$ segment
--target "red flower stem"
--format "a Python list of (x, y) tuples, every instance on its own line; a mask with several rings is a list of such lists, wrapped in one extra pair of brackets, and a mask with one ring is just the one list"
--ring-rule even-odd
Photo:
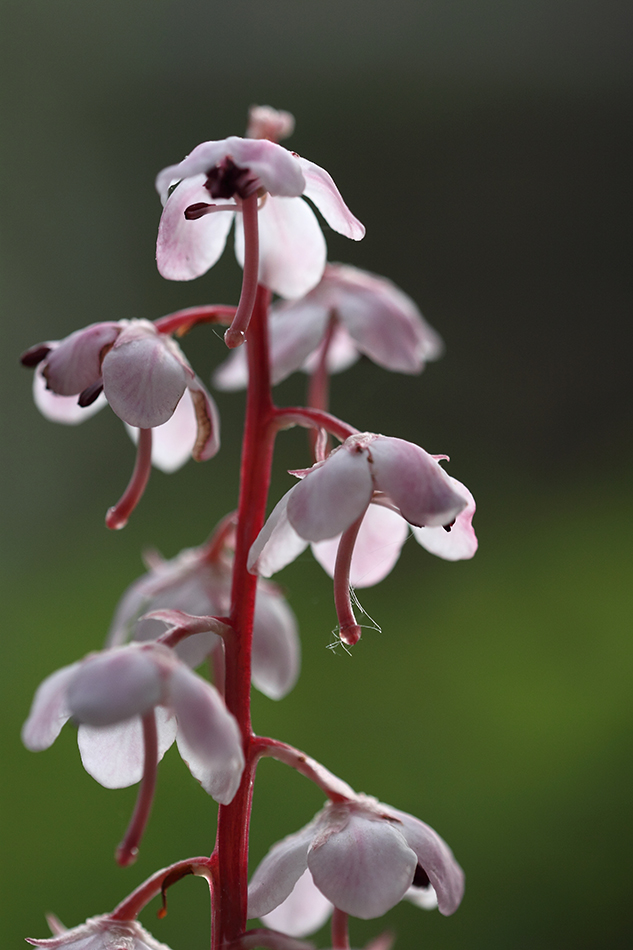
[(355, 797), (354, 790), (345, 782), (336, 776), (318, 762), (299, 750), (283, 742), (273, 739), (261, 737), (254, 737), (251, 748), (253, 756), (256, 760), (265, 756), (274, 758), (295, 769), (318, 786), (332, 802), (345, 802)]
[(124, 493), (119, 501), (109, 509), (106, 515), (106, 527), (115, 530), (121, 529), (126, 525), (130, 515), (140, 500), (147, 484), (151, 470), (152, 436), (152, 429), (139, 429), (139, 436), (135, 466), (129, 483)]
[(234, 940), (244, 931), (246, 922), (248, 841), (255, 763), (250, 751), (252, 736), (250, 705), (252, 637), (257, 578), (247, 570), (248, 552), (264, 523), (276, 427), (273, 423), (275, 410), (271, 399), (268, 345), (267, 311), (271, 293), (260, 286), (257, 292), (250, 326), (247, 353), (249, 376), (240, 478), (240, 486), (231, 600), (230, 623), (236, 635), (225, 640), (225, 699), (228, 710), (236, 717), (243, 737), (246, 765), (239, 788), (232, 802), (219, 808), (215, 857), (217, 886), (213, 910), (212, 948), (217, 950)]
[(307, 428), (324, 429), (342, 442), (352, 435), (358, 434), (359, 430), (327, 412), (317, 409), (301, 407), (283, 407), (275, 410), (275, 424), (278, 429), (288, 428), (297, 425)]
[(242, 200), (242, 215), (244, 235), (244, 262), (242, 288), (236, 313), (230, 326), (225, 333), (224, 338), (226, 345), (230, 348), (238, 347), (244, 343), (251, 318), (258, 289), (259, 255), (258, 208), (257, 193)]
[(351, 561), (356, 540), (365, 512), (345, 531), (344, 531), (339, 542), (335, 564), (333, 583), (335, 605), (339, 623), (339, 635), (344, 644), (351, 645), (357, 643), (361, 636), (361, 629), (356, 620), (351, 603), (349, 582)]
[[(327, 364), (329, 349), (337, 323), (336, 311), (331, 311), (326, 331), (319, 350), (317, 365), (309, 379), (307, 403), (310, 408), (327, 411), (329, 400), (329, 375)], [(309, 438), (312, 454), (316, 459), (316, 452), (318, 433), (310, 432)], [(327, 455), (328, 449), (327, 439), (323, 449), (323, 455)]]
[(168, 881), (190, 873), (210, 880), (210, 872), (211, 862), (208, 857), (202, 856), (180, 861), (156, 872), (138, 887), (116, 907), (109, 916), (114, 920), (134, 920), (147, 904), (162, 891), (163, 887)]
[(116, 850), (116, 860), (120, 867), (128, 866), (135, 862), (138, 855), (139, 845), (149, 818), (152, 806), (156, 784), (158, 760), (158, 740), (155, 713), (153, 709), (142, 718), (142, 723), (144, 750), (144, 765), (143, 774), (135, 806), (130, 823), (123, 839)]
[(348, 914), (335, 907), (332, 916), (332, 950), (350, 950), (348, 931)]
[(176, 333), (179, 337), (184, 335), (196, 325), (206, 323), (217, 323), (223, 325), (229, 325), (235, 314), (236, 310), (235, 306), (221, 305), (209, 305), (186, 308), (156, 319), (153, 326), (160, 332), (166, 334)]

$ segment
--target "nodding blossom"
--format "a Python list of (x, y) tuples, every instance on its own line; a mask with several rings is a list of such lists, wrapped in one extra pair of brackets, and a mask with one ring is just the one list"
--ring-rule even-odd
[[(443, 350), (442, 340), (423, 318), (413, 300), (389, 280), (348, 265), (328, 264), (319, 284), (301, 299), (277, 302), (272, 308), (269, 322), (271, 379), (275, 385), (300, 368), (312, 373), (326, 348), (325, 365), (329, 373), (341, 372), (364, 355), (385, 369), (408, 374), (419, 374), (427, 362), (439, 358)], [(233, 352), (214, 374), (213, 383), (219, 389), (234, 390), (246, 387), (248, 376), (246, 354), (242, 348)]]
[(38, 688), (27, 720), (22, 729), (22, 741), (32, 752), (50, 748), (68, 719), (78, 723), (78, 742), (84, 768), (102, 785), (109, 788), (127, 787), (139, 781), (147, 768), (145, 718), (155, 712), (156, 757), (159, 761), (175, 739), (181, 754), (193, 775), (216, 801), (226, 804), (232, 800), (238, 787), (244, 764), (239, 726), (216, 689), (192, 671), (167, 647), (160, 644), (133, 644), (91, 655), (52, 674)]
[(122, 527), (145, 487), (151, 462), (168, 473), (180, 467), (190, 455), (199, 462), (213, 457), (219, 449), (219, 417), (214, 401), (189, 364), (177, 343), (146, 320), (125, 320), (117, 322), (92, 324), (59, 341), (44, 343), (30, 349), (22, 357), (23, 365), (35, 368), (34, 397), (39, 410), (52, 421), (74, 424), (87, 418), (107, 401), (139, 444), (137, 467), (130, 488), (133, 496), (109, 515), (109, 527)]
[[(305, 935), (320, 927), (328, 913), (323, 897), (336, 908), (355, 917), (369, 919), (381, 916), (405, 897), (422, 907), (437, 906), (442, 914), (450, 915), (459, 907), (464, 889), (463, 873), (447, 844), (431, 827), (413, 816), (364, 795), (357, 795), (352, 799), (341, 802), (329, 802), (307, 826), (274, 845), (255, 871), (249, 887), (248, 917), (261, 917), (293, 936)], [(293, 901), (296, 886), (300, 890)]]
[(166, 945), (158, 941), (135, 920), (127, 921), (116, 920), (107, 914), (87, 920), (84, 924), (68, 930), (64, 929), (51, 938), (39, 939), (27, 938), (28, 943), (46, 950), (170, 950)]
[[(227, 616), (230, 610), (232, 574), (231, 560), (224, 550), (218, 551), (213, 541), (199, 548), (185, 550), (172, 560), (164, 560), (153, 552), (149, 561), (149, 572), (133, 583), (123, 596), (115, 613), (108, 639), (108, 647), (119, 646), (128, 640), (147, 641), (155, 639), (164, 633), (164, 622), (141, 615), (162, 609), (176, 610), (192, 615)], [(280, 700), (293, 688), (299, 675), (300, 649), (296, 619), (277, 586), (260, 580), (257, 589), (253, 630), (252, 675), (253, 685), (271, 699)], [(216, 648), (221, 648), (221, 637), (210, 631), (195, 634), (184, 639), (175, 647), (176, 654), (191, 667), (196, 667), (207, 657), (214, 657)]]
[(394, 566), (411, 527), (419, 543), (436, 555), (451, 560), (473, 557), (477, 544), (471, 521), (476, 507), (468, 489), (446, 473), (439, 463), (443, 456), (434, 457), (415, 444), (403, 440), (370, 433), (361, 433), (350, 437), (309, 470), (297, 473), (301, 479), (277, 504), (252, 547), (249, 556), (249, 569), (267, 577), (280, 570), (298, 556), (311, 542), (313, 553), (326, 570), (334, 577), (341, 536), (362, 518), (347, 566), (346, 580), (354, 586), (370, 586), (385, 577)]
[(359, 241), (364, 235), (364, 227), (348, 209), (330, 175), (323, 168), (289, 151), (269, 138), (289, 130), (288, 119), (280, 121), (278, 130), (270, 116), (251, 117), (251, 138), (231, 137), (198, 145), (184, 160), (161, 171), (155, 182), (164, 207), (159, 226), (156, 257), (160, 275), (172, 280), (189, 280), (200, 276), (215, 264), (223, 252), (229, 231), (235, 218), (235, 252), (241, 267), (245, 264), (245, 240), (242, 215), (246, 201), (256, 195), (259, 244), (258, 282), (283, 297), (294, 298), (304, 295), (318, 283), (324, 271), (326, 260), (326, 245), (319, 223), (304, 197), (314, 203), (331, 228), (349, 238)]

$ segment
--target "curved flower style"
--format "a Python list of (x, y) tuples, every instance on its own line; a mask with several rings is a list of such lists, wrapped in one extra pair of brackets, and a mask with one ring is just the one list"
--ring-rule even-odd
[(223, 251), (231, 225), (237, 212), (235, 246), (238, 262), (244, 267), (245, 248), (241, 214), (243, 201), (258, 194), (259, 264), (258, 281), (282, 297), (299, 298), (317, 284), (323, 273), (326, 261), (325, 240), (314, 213), (302, 198), (309, 198), (334, 230), (353, 240), (363, 239), (364, 228), (348, 209), (329, 174), (323, 169), (266, 138), (231, 138), (199, 144), (181, 163), (164, 168), (156, 178), (156, 187), (164, 206), (158, 232), (157, 262), (160, 275), (173, 280), (189, 280), (200, 276), (216, 263)]
[(325, 459), (303, 473), (301, 481), (284, 496), (274, 509), (251, 549), (248, 569), (268, 577), (290, 563), (312, 542), (315, 556), (329, 573), (333, 574), (341, 534), (364, 516), (354, 548), (351, 581), (354, 586), (369, 586), (385, 577), (395, 564), (407, 534), (406, 522), (415, 527), (417, 540), (433, 553), (448, 559), (472, 556), (477, 546), (471, 523), (475, 508), (471, 493), (441, 468), (438, 459), (412, 443), (371, 433), (362, 433), (348, 438)]
[[(199, 548), (185, 550), (168, 562), (153, 553), (148, 573), (133, 583), (123, 596), (115, 613), (108, 639), (108, 647), (119, 646), (128, 640), (147, 641), (155, 639), (164, 633), (164, 623), (141, 615), (161, 609), (169, 609), (200, 616), (225, 616), (229, 613), (232, 576), (231, 564), (227, 557), (216, 553), (212, 542)], [(275, 585), (258, 581), (253, 633), (252, 674), (253, 685), (271, 699), (280, 700), (295, 686), (300, 666), (300, 647), (295, 616)], [(211, 632), (202, 632), (186, 638), (175, 647), (176, 654), (191, 667), (196, 667), (220, 645), (220, 636)]]
[[(264, 917), (288, 899), (304, 873), (308, 871), (316, 888), (333, 906), (355, 917), (369, 919), (382, 915), (412, 891), (424, 893), (421, 905), (432, 906), (436, 897), (440, 913), (450, 915), (457, 909), (463, 896), (464, 882), (463, 873), (448, 846), (434, 830), (417, 818), (362, 794), (346, 802), (328, 803), (307, 826), (274, 845), (255, 871), (249, 887), (249, 917)], [(315, 912), (315, 903), (304, 896), (296, 902), (297, 914), (290, 923), (292, 935), (307, 934), (322, 924), (324, 915)]]
[[(439, 336), (422, 317), (415, 303), (389, 280), (348, 265), (328, 263), (320, 283), (301, 300), (280, 302), (272, 307), (270, 323), (270, 358), (272, 383), (279, 383), (298, 369), (312, 370), (323, 345), (327, 345), (326, 366), (329, 373), (339, 372), (356, 362), (362, 353), (386, 369), (408, 374), (419, 374), (428, 361), (437, 359), (442, 355), (443, 345)], [(233, 352), (214, 374), (213, 381), (217, 388), (227, 390), (245, 388), (248, 377), (246, 355), (242, 348)]]
[(100, 784), (110, 788), (126, 787), (140, 781), (144, 771), (144, 744), (141, 719), (157, 709), (157, 755), (159, 760), (176, 738), (179, 750), (193, 775), (216, 801), (225, 804), (231, 801), (238, 787), (244, 765), (239, 727), (215, 688), (194, 673), (166, 647), (159, 644), (132, 644), (90, 656), (59, 670), (47, 678), (37, 689), (29, 716), (22, 730), (23, 743), (32, 751), (40, 751), (51, 746), (70, 717), (79, 724), (78, 741), (84, 767)]
[(27, 938), (27, 943), (50, 950), (120, 950), (169, 950), (168, 946), (159, 942), (136, 921), (127, 921), (113, 920), (108, 914), (86, 920), (84, 924), (68, 930), (64, 930), (50, 938), (42, 939)]

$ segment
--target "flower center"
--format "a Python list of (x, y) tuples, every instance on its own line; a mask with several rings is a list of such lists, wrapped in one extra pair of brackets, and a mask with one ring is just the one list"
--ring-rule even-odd
[(259, 179), (247, 168), (239, 168), (228, 155), (217, 165), (208, 171), (205, 186), (213, 198), (229, 199), (236, 196), (245, 199), (256, 193), (260, 186)]

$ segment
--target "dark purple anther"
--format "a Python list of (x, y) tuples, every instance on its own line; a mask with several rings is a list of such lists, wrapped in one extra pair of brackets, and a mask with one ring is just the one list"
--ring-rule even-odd
[(239, 168), (228, 155), (222, 162), (208, 171), (205, 186), (213, 198), (229, 199), (236, 196), (245, 199), (256, 193), (261, 185), (258, 180), (248, 168)]
[(45, 344), (39, 344), (27, 350), (21, 355), (20, 360), (23, 365), (28, 368), (33, 368), (35, 367), (46, 358), (51, 351), (51, 347)]

